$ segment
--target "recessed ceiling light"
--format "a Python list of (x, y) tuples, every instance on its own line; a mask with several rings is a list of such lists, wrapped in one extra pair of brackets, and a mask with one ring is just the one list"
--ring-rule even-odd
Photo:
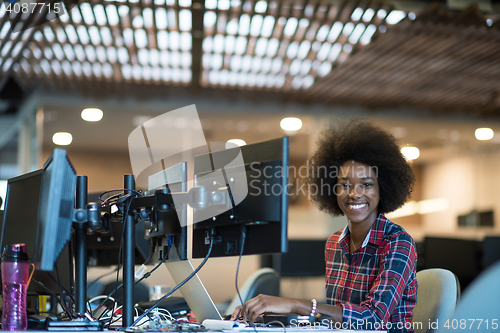
[(490, 128), (477, 128), (475, 131), (475, 136), (477, 140), (485, 141), (486, 140), (490, 140), (492, 139), (494, 135), (494, 131)]
[(299, 118), (293, 117), (286, 117), (281, 120), (280, 125), (281, 128), (286, 131), (297, 131), (302, 128), (302, 122)]
[(236, 146), (242, 146), (246, 145), (246, 142), (244, 140), (240, 139), (231, 139), (227, 141), (225, 147), (226, 149), (233, 148)]
[(418, 148), (416, 147), (403, 147), (402, 149), (401, 147), (401, 152), (407, 160), (414, 160), (418, 158), (420, 154), (420, 152)]
[(54, 134), (52, 138), (53, 143), (57, 145), (67, 145), (71, 144), (72, 140), (72, 136), (70, 133), (66, 132), (58, 132)]
[(103, 115), (103, 111), (99, 109), (95, 108), (87, 108), (83, 110), (81, 114), (82, 119), (86, 121), (93, 122), (99, 121), (102, 119)]

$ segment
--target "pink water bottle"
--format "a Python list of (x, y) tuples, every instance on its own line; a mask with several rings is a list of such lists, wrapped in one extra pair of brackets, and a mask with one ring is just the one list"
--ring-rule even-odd
[(2, 330), (7, 330), (14, 331), (27, 329), (27, 288), (29, 277), (29, 260), (25, 244), (21, 243), (19, 244), (7, 245), (4, 249), (2, 256), (2, 263), (1, 268), (3, 288), (3, 303), (2, 326)]

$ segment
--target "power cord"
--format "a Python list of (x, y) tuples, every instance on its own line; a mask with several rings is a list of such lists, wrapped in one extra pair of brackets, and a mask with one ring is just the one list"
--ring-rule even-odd
[(215, 230), (213, 227), (211, 230), (210, 245), (206, 256), (200, 265), (186, 278), (169, 292), (161, 298), (150, 308), (145, 312), (137, 319), (134, 322), (129, 328), (136, 325), (146, 316), (162, 302), (173, 293), (176, 291), (189, 281), (193, 276), (197, 274), (199, 270), (203, 267), (208, 260), (212, 250), (214, 242), (215, 236)]

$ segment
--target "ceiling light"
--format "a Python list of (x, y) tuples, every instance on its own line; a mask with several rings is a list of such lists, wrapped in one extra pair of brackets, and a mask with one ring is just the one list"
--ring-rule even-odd
[(72, 136), (70, 133), (66, 132), (58, 132), (54, 134), (52, 138), (53, 143), (57, 145), (67, 145), (71, 144), (72, 140)]
[(293, 117), (286, 117), (288, 118), (283, 118), (280, 123), (280, 126), (283, 130), (288, 131), (297, 131), (302, 128), (302, 122), (299, 118)]
[(233, 148), (237, 146), (242, 146), (246, 145), (246, 142), (244, 140), (240, 139), (231, 139), (227, 141), (225, 147), (227, 149)]
[(494, 135), (494, 131), (490, 128), (477, 128), (475, 131), (475, 136), (477, 140), (485, 141), (486, 140), (490, 140), (492, 139)]
[(103, 115), (103, 111), (99, 109), (95, 108), (87, 108), (83, 110), (81, 114), (82, 119), (86, 121), (93, 122), (99, 121), (102, 119)]
[(417, 159), (420, 155), (420, 152), (418, 148), (416, 147), (403, 147), (402, 149), (401, 147), (401, 152), (405, 157), (408, 160), (413, 160)]

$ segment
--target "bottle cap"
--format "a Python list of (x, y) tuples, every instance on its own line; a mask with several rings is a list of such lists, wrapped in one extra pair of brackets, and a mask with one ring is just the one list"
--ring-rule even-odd
[(16, 244), (6, 245), (3, 251), (2, 256), (2, 260), (5, 261), (11, 262), (20, 261), (29, 261), (29, 257), (28, 256), (26, 246), (24, 243), (20, 243)]

